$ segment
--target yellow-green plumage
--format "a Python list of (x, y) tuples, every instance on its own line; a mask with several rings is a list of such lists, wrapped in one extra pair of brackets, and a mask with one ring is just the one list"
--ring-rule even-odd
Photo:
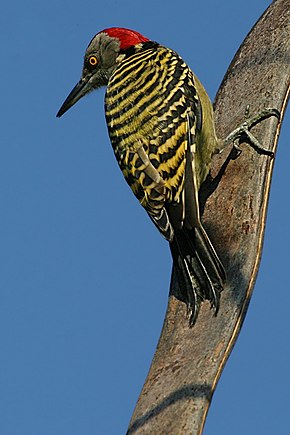
[[(148, 44), (149, 48), (145, 48), (127, 58), (121, 60), (108, 84), (105, 101), (107, 123), (112, 144), (118, 162), (126, 180), (145, 209), (151, 214), (158, 213), (160, 208), (167, 204), (180, 204), (182, 200), (182, 194), (184, 186), (186, 147), (190, 146), (194, 154), (198, 188), (207, 176), (211, 159), (217, 145), (212, 119), (212, 108), (207, 96), (201, 85), (181, 58), (173, 51), (159, 45)], [(156, 186), (160, 189), (160, 183), (158, 183), (144, 172), (144, 164), (136, 151), (143, 148), (151, 163), (158, 172), (162, 180), (164, 193), (160, 200), (160, 204), (156, 204), (156, 211), (150, 207), (150, 198)], [(203, 112), (206, 117), (211, 117), (208, 132), (204, 126)], [(194, 143), (188, 143), (188, 129), (194, 139)], [(202, 94), (204, 107), (202, 107), (197, 90)]]

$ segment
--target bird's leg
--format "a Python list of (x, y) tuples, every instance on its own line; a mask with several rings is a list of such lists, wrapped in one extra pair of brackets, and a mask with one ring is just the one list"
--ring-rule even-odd
[(235, 141), (244, 137), (248, 139), (249, 144), (256, 152), (260, 154), (264, 154), (272, 157), (275, 156), (273, 152), (261, 146), (261, 145), (254, 135), (249, 130), (260, 122), (270, 117), (275, 116), (279, 121), (280, 117), (280, 112), (276, 109), (271, 108), (267, 108), (257, 114), (253, 117), (247, 120), (229, 134), (224, 141), (224, 146), (232, 142), (233, 144), (233, 150), (232, 159), (236, 158), (241, 154), (241, 150)]
[[(251, 146), (259, 153), (273, 157), (274, 153), (269, 150), (264, 148), (250, 131), (250, 129), (260, 122), (272, 116), (280, 119), (280, 112), (276, 109), (265, 109), (256, 115), (242, 123), (240, 126), (235, 129), (227, 136), (225, 140), (219, 140), (219, 142), (222, 146), (218, 152), (221, 153), (226, 145), (232, 142), (233, 146), (229, 154), (220, 169), (217, 175), (213, 178), (209, 175), (208, 177), (202, 185), (199, 192), (199, 200), (201, 208), (201, 214), (202, 214), (206, 202), (209, 197), (216, 189), (223, 176), (230, 161), (236, 159), (241, 154), (242, 150), (236, 143), (238, 139), (246, 138)], [(248, 109), (247, 107), (246, 116)]]

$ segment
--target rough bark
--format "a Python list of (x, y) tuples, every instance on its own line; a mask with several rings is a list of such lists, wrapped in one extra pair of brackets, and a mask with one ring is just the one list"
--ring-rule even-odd
[[(226, 268), (228, 283), (222, 294), (220, 310), (216, 318), (207, 303), (203, 303), (196, 325), (189, 329), (185, 305), (173, 296), (178, 293), (177, 284), (173, 275), (168, 307), (161, 335), (151, 367), (131, 420), (127, 434), (201, 434), (214, 389), (239, 333), (252, 294), (261, 255), (269, 191), (274, 159), (257, 153), (247, 144), (242, 144), (243, 153), (235, 160), (230, 160), (216, 189), (206, 202), (203, 221)], [(277, 108), (281, 113), (281, 121), (286, 107), (290, 80), (290, 0), (276, 0), (269, 7), (246, 38), (233, 60), (218, 91), (215, 102), (216, 127), (219, 137), (223, 137), (245, 120), (245, 111), (248, 106), (248, 117), (267, 107)], [(253, 132), (263, 146), (275, 151), (281, 123), (275, 118), (271, 118), (254, 127)], [(231, 149), (231, 144), (213, 160), (212, 175), (218, 174)]]

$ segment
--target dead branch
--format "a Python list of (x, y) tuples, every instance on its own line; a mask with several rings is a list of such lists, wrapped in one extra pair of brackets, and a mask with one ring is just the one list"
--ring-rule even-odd
[[(252, 294), (261, 255), (269, 191), (274, 159), (258, 154), (246, 144), (242, 144), (243, 153), (235, 160), (230, 160), (216, 189), (206, 203), (203, 217), (203, 221), (226, 268), (228, 279), (228, 284), (222, 295), (220, 312), (215, 318), (207, 303), (203, 303), (195, 328), (189, 329), (185, 305), (173, 296), (179, 292), (173, 275), (167, 312), (158, 346), (148, 375), (130, 423), (128, 434), (201, 434), (206, 416), (215, 387), (239, 333)], [(215, 102), (216, 125), (219, 136), (223, 137), (245, 120), (246, 107), (249, 117), (267, 107), (277, 108), (283, 117), (288, 99), (290, 78), (290, 0), (276, 0), (269, 7), (246, 38), (233, 60), (218, 91)], [(257, 125), (253, 130), (254, 134), (265, 147), (275, 151), (281, 126), (274, 117)], [(231, 144), (214, 161), (212, 172), (216, 176), (231, 149)]]

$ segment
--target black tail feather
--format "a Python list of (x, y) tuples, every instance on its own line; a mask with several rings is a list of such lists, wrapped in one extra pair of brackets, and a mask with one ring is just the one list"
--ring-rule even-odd
[(225, 273), (222, 265), (204, 229), (201, 230), (196, 228), (191, 230), (184, 229), (179, 231), (175, 231), (174, 239), (170, 244), (171, 251), (181, 293), (183, 300), (187, 303), (190, 327), (195, 324), (202, 301), (208, 300), (215, 311), (215, 316), (219, 310), (220, 300), (220, 293), (223, 289), (225, 281)]

